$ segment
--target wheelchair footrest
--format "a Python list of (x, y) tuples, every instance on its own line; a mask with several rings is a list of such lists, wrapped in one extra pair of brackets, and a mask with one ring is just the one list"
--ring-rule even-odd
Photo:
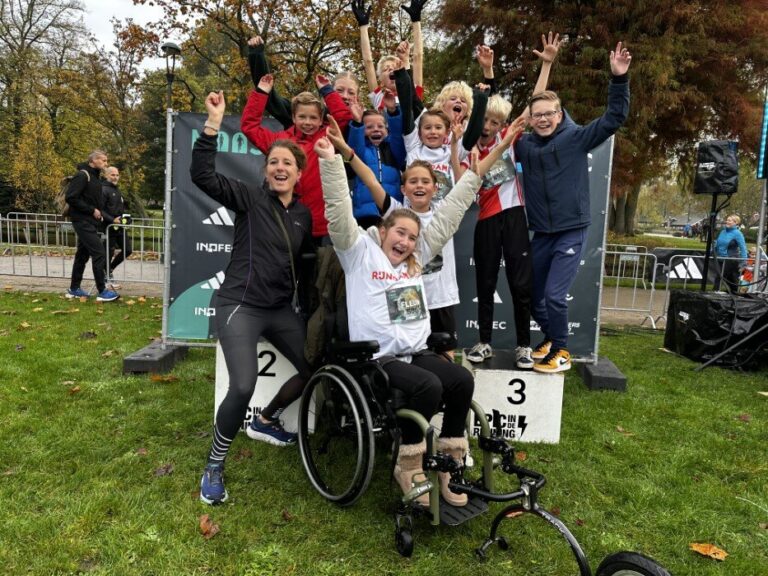
[(456, 507), (449, 505), (441, 496), (440, 503), (440, 520), (441, 524), (451, 526), (456, 526), (484, 513), (488, 510), (488, 503), (480, 498), (476, 497), (470, 497), (466, 506), (460, 507)]

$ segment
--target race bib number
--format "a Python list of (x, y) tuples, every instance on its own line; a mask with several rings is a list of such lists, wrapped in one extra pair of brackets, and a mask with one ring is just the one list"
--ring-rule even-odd
[(389, 288), (385, 291), (389, 316), (392, 323), (396, 324), (409, 322), (426, 319), (427, 315), (424, 296), (423, 296), (421, 284), (410, 284), (405, 286), (394, 286)]
[(515, 176), (515, 167), (511, 160), (509, 150), (505, 150), (501, 157), (488, 171), (484, 177), (482, 182), (481, 189), (489, 189), (508, 181), (514, 180)]

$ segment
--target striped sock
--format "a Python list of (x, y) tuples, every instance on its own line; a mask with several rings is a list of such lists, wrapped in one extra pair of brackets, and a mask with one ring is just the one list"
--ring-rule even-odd
[(208, 457), (208, 463), (213, 464), (223, 464), (228, 452), (230, 446), (235, 438), (229, 439), (223, 436), (216, 425), (214, 425), (214, 436), (211, 448)]

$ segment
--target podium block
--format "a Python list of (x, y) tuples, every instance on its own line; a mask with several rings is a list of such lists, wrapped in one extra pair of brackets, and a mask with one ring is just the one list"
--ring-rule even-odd
[[(564, 378), (563, 373), (551, 374), (543, 374), (532, 371), (518, 370), (515, 365), (514, 353), (510, 351), (495, 351), (493, 357), (480, 364), (469, 365), (474, 373), (475, 379), (475, 388), (474, 399), (486, 412), (486, 417), (492, 430), (500, 429), (503, 438), (518, 442), (536, 442), (555, 443), (559, 442), (561, 421)], [(480, 430), (479, 422), (474, 421), (471, 429), (472, 435), (478, 436)]]
[[(261, 340), (258, 346), (259, 367), (260, 369), (254, 393), (249, 403), (249, 407), (241, 428), (244, 431), (253, 417), (261, 412), (262, 408), (266, 406), (286, 381), (296, 373), (295, 367), (267, 341)], [(229, 383), (229, 376), (223, 352), (217, 341), (216, 350), (216, 374), (214, 419), (216, 411), (226, 395)], [(281, 415), (285, 430), (292, 432), (296, 432), (298, 428), (298, 415), (299, 401), (295, 401)]]

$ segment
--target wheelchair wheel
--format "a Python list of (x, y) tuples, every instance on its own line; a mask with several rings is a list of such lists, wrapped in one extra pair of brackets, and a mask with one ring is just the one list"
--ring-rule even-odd
[(608, 556), (602, 561), (597, 570), (596, 576), (670, 576), (670, 573), (650, 558), (638, 553), (622, 551), (612, 554)]
[(350, 506), (363, 494), (371, 480), (374, 462), (374, 438), (369, 407), (358, 384), (348, 372), (339, 366), (328, 365), (322, 368), (311, 377), (302, 395), (299, 416), (299, 447), (304, 466), (311, 483), (318, 492), (327, 499), (341, 506)]

